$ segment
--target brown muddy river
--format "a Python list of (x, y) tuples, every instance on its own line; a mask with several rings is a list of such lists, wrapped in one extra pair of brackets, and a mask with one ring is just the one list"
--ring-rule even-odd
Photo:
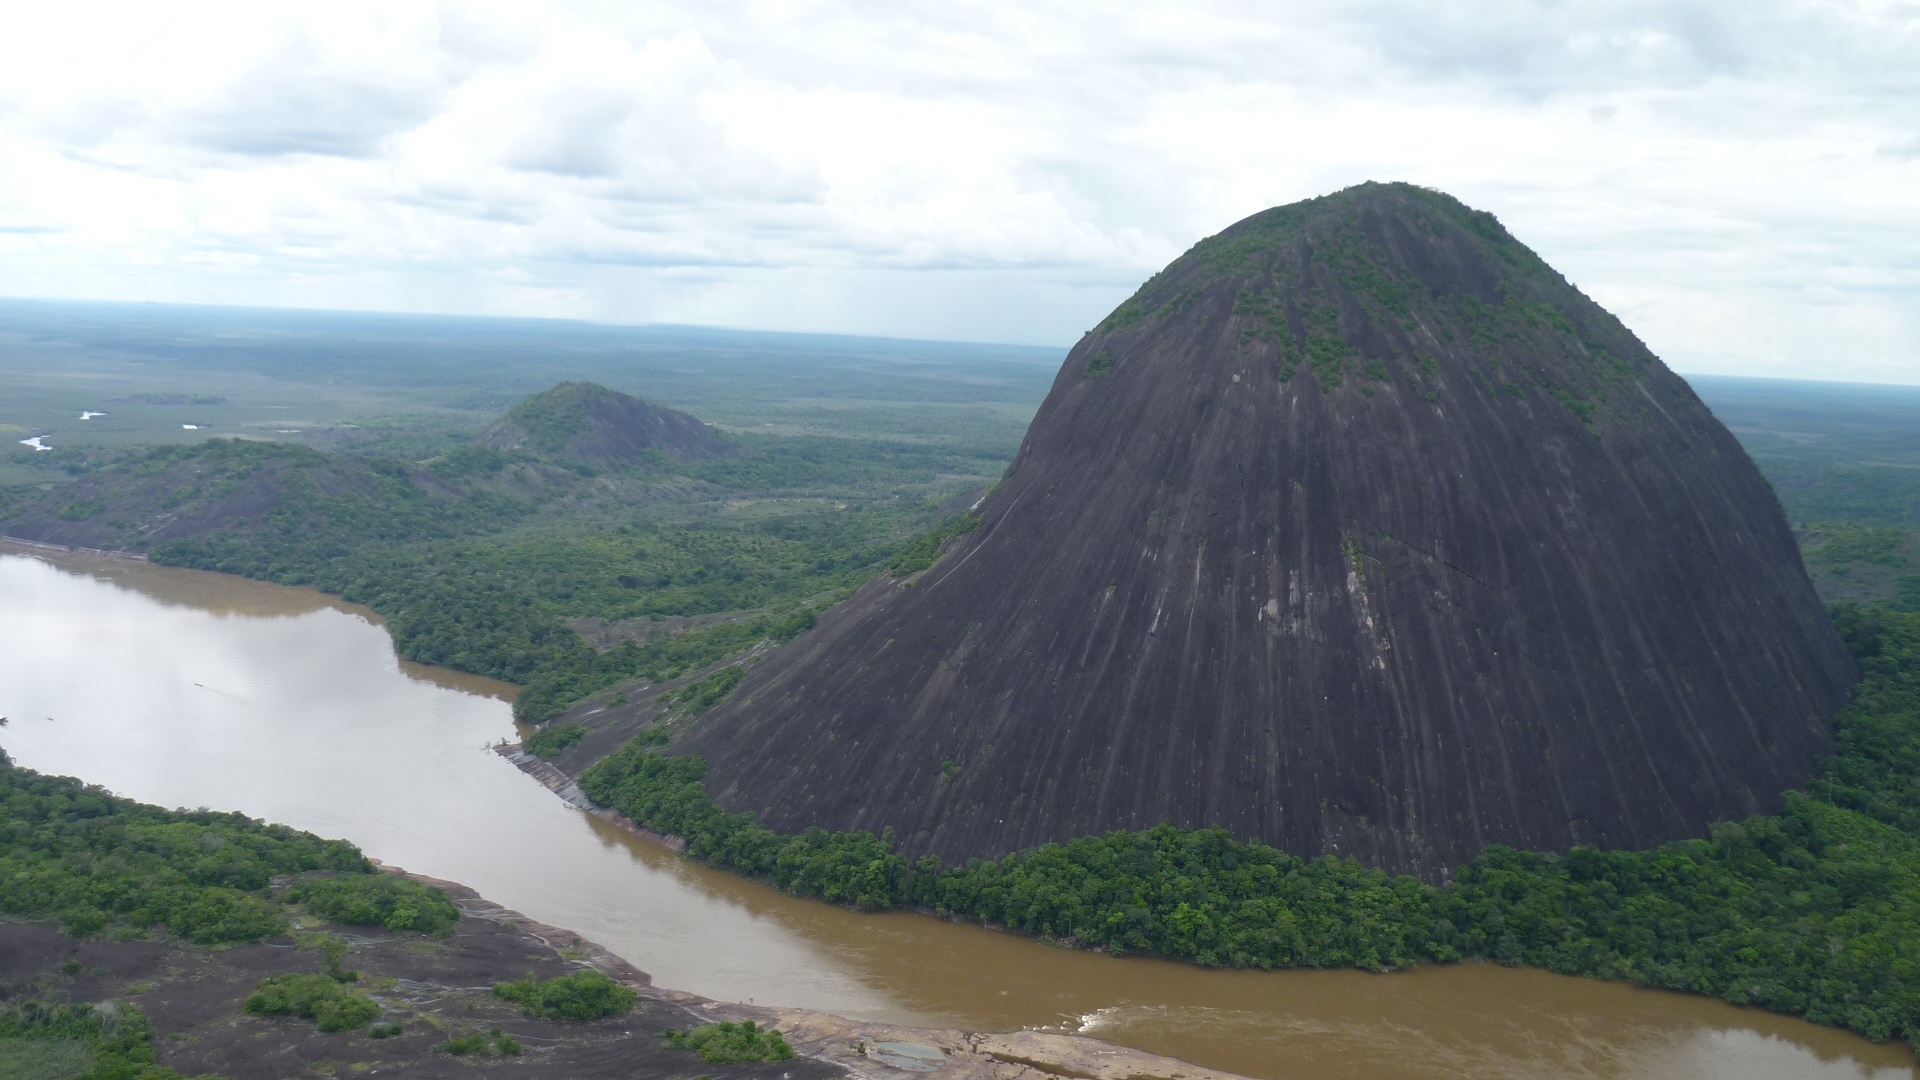
[(1061, 950), (1009, 935), (908, 914), (865, 915), (798, 899), (695, 865), (568, 806), (486, 748), (513, 733), (505, 684), (397, 662), (385, 632), (367, 612), (312, 592), (130, 562), (0, 547), (0, 707), (0, 745), (25, 767), (82, 777), (146, 802), (231, 809), (353, 841), (383, 861), (471, 885), (491, 899), (604, 944), (668, 986), (722, 999), (808, 1007), (867, 1019), (984, 1029), (1043, 1028), (1082, 1033), (1259, 1077), (1327, 1080), (1639, 1078), (1650, 1080), (1920, 1080), (1911, 1050), (1709, 1000), (1480, 963), (1379, 976), (1353, 972), (1235, 972)]

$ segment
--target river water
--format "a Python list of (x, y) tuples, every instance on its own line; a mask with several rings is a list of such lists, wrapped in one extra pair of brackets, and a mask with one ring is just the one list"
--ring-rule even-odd
[(1920, 1080), (1911, 1050), (1712, 1000), (1478, 963), (1377, 976), (1358, 972), (1238, 972), (1056, 949), (1013, 935), (902, 913), (862, 914), (792, 897), (697, 865), (568, 806), (487, 748), (514, 735), (507, 684), (400, 662), (373, 615), (315, 592), (113, 559), (0, 546), (0, 745), (24, 767), (82, 777), (144, 802), (235, 810), (357, 843), (370, 855), (423, 874), (464, 882), (496, 901), (605, 945), (667, 986), (721, 999), (805, 1007), (867, 1019), (991, 1030), (1030, 1027), (1077, 1032), (1259, 1077), (1329, 1080), (1617, 1078), (1639, 1080)]

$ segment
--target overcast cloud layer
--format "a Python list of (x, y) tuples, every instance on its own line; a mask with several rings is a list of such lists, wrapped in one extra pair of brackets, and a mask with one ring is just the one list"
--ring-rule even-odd
[(1066, 345), (1190, 243), (1252, 212), (1369, 179), (1416, 181), (1488, 210), (1685, 371), (1920, 383), (1920, 3), (1661, 0), (1170, 4), (833, 2), (543, 4), (324, 3), (301, 6), (248, 3), (11, 4), (0, 46), (0, 294), (529, 315)]

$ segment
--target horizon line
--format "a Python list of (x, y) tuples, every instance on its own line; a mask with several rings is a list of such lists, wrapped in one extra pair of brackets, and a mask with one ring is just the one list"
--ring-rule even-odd
[[(624, 330), (689, 330), (731, 334), (855, 340), (873, 342), (968, 347), (1059, 353), (1063, 358), (1074, 346), (867, 334), (842, 331), (760, 329), (701, 323), (644, 322), (618, 322), (567, 316), (405, 311), (151, 300), (127, 300), (74, 297), (23, 296), (0, 294), (0, 303), (67, 304), (128, 308), (145, 307), (328, 316), (351, 316), (402, 319), (542, 323)], [(1920, 390), (1920, 373), (1913, 382), (1883, 382), (1864, 379), (1795, 377), (1690, 371), (1668, 364), (1669, 369), (1684, 379), (1726, 379), (1833, 386), (1884, 387)]]

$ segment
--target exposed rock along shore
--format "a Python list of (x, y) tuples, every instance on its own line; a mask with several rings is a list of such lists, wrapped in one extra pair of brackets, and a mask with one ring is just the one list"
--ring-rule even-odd
[[(782, 1031), (799, 1056), (841, 1067), (851, 1076), (890, 1080), (906, 1072), (925, 1074), (934, 1080), (1013, 1080), (1020, 1077), (1064, 1077), (1079, 1080), (1245, 1080), (1237, 1075), (1080, 1036), (1034, 1031), (970, 1032), (954, 1028), (928, 1028), (861, 1021), (817, 1011), (722, 1002), (655, 986), (648, 975), (613, 953), (564, 929), (539, 923), (482, 897), (466, 886), (387, 866), (387, 870), (445, 889), (467, 917), (512, 929), (621, 981), (647, 999), (694, 1010), (700, 1022), (752, 1020)], [(664, 839), (616, 814), (602, 815), (651, 839)]]

